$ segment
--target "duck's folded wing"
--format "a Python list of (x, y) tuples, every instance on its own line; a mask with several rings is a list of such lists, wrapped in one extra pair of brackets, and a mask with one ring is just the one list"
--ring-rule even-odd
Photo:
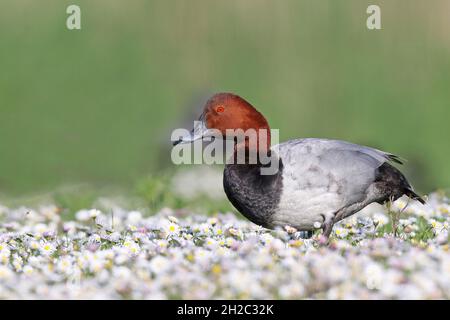
[(401, 163), (399, 158), (391, 154), (376, 149), (338, 140), (316, 139), (305, 139), (293, 140), (274, 146), (273, 150), (278, 153), (283, 162), (283, 177), (289, 188), (310, 192), (312, 197), (316, 195), (325, 194), (334, 195), (343, 206), (360, 201), (365, 198), (367, 188), (375, 181), (376, 171), (383, 163), (390, 161)]

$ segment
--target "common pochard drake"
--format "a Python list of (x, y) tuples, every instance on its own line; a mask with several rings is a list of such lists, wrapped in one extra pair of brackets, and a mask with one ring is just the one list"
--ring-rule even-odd
[[(354, 214), (373, 202), (383, 204), (405, 195), (424, 204), (424, 200), (414, 192), (412, 187), (403, 174), (390, 163), (402, 164), (400, 158), (390, 153), (344, 141), (312, 138), (291, 140), (271, 147), (269, 134), (266, 151), (270, 157), (276, 156), (278, 161), (278, 171), (271, 175), (262, 175), (260, 170), (268, 165), (262, 163), (257, 156), (256, 163), (236, 163), (232, 161), (225, 166), (223, 184), (226, 195), (237, 210), (254, 223), (270, 229), (289, 226), (300, 231), (311, 231), (319, 227), (323, 229), (323, 235), (328, 238), (335, 222)], [(190, 142), (203, 137), (209, 129), (218, 129), (224, 138), (228, 138), (226, 130), (269, 129), (269, 125), (263, 115), (244, 99), (232, 93), (218, 93), (211, 97), (206, 104), (197, 126), (193, 130), (190, 135), (183, 137), (173, 144)], [(235, 140), (234, 157), (242, 147), (247, 155), (260, 150), (251, 150), (256, 146), (246, 143), (239, 143)], [(262, 148), (260, 143), (256, 148)]]

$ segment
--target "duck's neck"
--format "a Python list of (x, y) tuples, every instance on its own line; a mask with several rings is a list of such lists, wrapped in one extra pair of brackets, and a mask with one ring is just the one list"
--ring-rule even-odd
[(273, 151), (267, 150), (265, 154), (243, 146), (235, 148), (234, 159), (240, 160), (239, 152), (244, 152), (244, 163), (240, 163), (236, 161), (227, 164), (224, 171), (224, 178), (223, 182), (226, 195), (235, 208), (251, 221), (259, 225), (270, 228), (271, 227), (271, 217), (277, 209), (280, 199), (283, 185), (282, 180), (283, 163)]
[(271, 153), (270, 149), (268, 150), (257, 150), (250, 148), (247, 146), (235, 146), (233, 156), (229, 159), (228, 164), (247, 165), (255, 165), (259, 167), (266, 165), (270, 162)]
[(241, 164), (268, 164), (267, 160), (271, 155), (271, 136), (270, 129), (266, 121), (256, 129), (250, 129), (246, 131), (241, 135), (237, 135), (234, 139), (234, 152), (232, 158), (232, 163)]

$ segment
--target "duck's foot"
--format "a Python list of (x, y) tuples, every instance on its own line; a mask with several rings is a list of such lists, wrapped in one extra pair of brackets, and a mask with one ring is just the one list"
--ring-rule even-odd
[(295, 239), (308, 239), (312, 238), (313, 234), (313, 231), (297, 231), (294, 235)]
[(322, 245), (327, 246), (330, 242), (330, 236), (333, 228), (334, 222), (334, 217), (325, 221), (322, 227), (323, 232), (322, 233), (319, 238), (319, 244)]
[(322, 235), (327, 238), (329, 238), (331, 234), (334, 224), (334, 217), (331, 218), (324, 222), (322, 229), (323, 229), (323, 233)]

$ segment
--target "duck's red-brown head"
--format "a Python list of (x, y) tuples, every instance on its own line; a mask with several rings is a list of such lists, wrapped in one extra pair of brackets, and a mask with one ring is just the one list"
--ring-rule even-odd
[(225, 137), (226, 133), (226, 129), (230, 129), (234, 130), (241, 129), (245, 131), (249, 129), (264, 129), (269, 130), (269, 126), (263, 115), (259, 112), (248, 102), (239, 96), (229, 93), (218, 93), (211, 97), (206, 103), (203, 114), (205, 118), (205, 123), (207, 128), (220, 130)]
[[(270, 148), (270, 128), (267, 121), (262, 114), (255, 109), (251, 104), (242, 98), (232, 93), (219, 93), (212, 96), (206, 103), (204, 110), (192, 132), (190, 137), (184, 137), (174, 143), (186, 142), (190, 142), (201, 138), (208, 135), (208, 130), (219, 130), (223, 138), (231, 138), (230, 133), (239, 130), (246, 132), (250, 129), (255, 130), (258, 136), (258, 143), (260, 138), (260, 132), (265, 134), (264, 141), (267, 141), (267, 148)], [(234, 134), (232, 137), (235, 138)]]

